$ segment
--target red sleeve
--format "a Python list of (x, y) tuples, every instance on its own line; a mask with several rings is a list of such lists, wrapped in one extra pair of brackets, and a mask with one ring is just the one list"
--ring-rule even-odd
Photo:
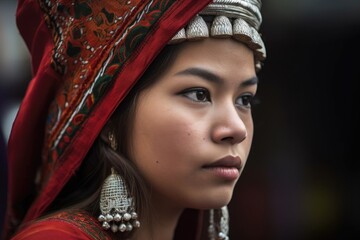
[(24, 240), (22, 239), (31, 240), (52, 240), (61, 239), (68, 240), (66, 239), (75, 240), (87, 240), (92, 239), (88, 235), (77, 227), (67, 222), (59, 220), (54, 220), (50, 221), (43, 221), (39, 222), (29, 225), (16, 234), (11, 240)]

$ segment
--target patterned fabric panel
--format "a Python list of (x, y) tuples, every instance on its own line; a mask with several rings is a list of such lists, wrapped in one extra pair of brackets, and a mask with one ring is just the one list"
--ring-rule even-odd
[(70, 143), (80, 127), (90, 114), (111, 82), (116, 79), (116, 75), (126, 63), (131, 54), (144, 39), (147, 33), (151, 30), (151, 26), (161, 17), (163, 13), (174, 1), (160, 0), (146, 1), (110, 0), (112, 1), (94, 0), (71, 1), (67, 0), (39, 0), (42, 8), (45, 13), (48, 26), (52, 29), (55, 46), (53, 53), (53, 66), (63, 77), (63, 81), (54, 101), (49, 110), (46, 134), (46, 145), (43, 150), (44, 157), (47, 161), (47, 166), (43, 169), (42, 180), (47, 179), (57, 164), (61, 164), (56, 161)]

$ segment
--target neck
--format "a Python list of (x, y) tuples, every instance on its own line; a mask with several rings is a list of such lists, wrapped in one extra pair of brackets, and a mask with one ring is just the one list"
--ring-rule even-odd
[(133, 240), (151, 239), (152, 240), (171, 240), (174, 238), (174, 234), (178, 221), (183, 209), (171, 206), (163, 201), (159, 200), (154, 200), (153, 198), (152, 203), (150, 214), (150, 220), (149, 224), (143, 224), (136, 232), (132, 239)]

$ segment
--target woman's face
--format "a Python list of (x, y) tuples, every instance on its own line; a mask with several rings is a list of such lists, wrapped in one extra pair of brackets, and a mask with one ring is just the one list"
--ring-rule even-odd
[(216, 208), (226, 205), (231, 199), (234, 187), (243, 169), (250, 150), (253, 134), (253, 124), (250, 105), (252, 97), (256, 94), (257, 82), (254, 64), (253, 52), (244, 45), (231, 39), (208, 39), (203, 41), (185, 43), (172, 66), (168, 68), (154, 85), (140, 93), (137, 104), (132, 135), (132, 157), (143, 175), (152, 188), (152, 193), (157, 202), (170, 203), (176, 207), (205, 209), (210, 208)]

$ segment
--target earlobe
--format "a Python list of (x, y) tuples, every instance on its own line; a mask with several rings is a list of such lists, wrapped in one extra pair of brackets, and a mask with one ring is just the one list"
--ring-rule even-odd
[(110, 145), (111, 148), (115, 151), (116, 151), (118, 146), (117, 143), (116, 139), (114, 135), (113, 131), (109, 131), (108, 134), (108, 138)]
[(99, 136), (101, 140), (111, 147), (111, 138), (113, 138), (113, 142), (115, 138), (114, 129), (110, 121), (104, 126), (104, 127), (101, 132)]

